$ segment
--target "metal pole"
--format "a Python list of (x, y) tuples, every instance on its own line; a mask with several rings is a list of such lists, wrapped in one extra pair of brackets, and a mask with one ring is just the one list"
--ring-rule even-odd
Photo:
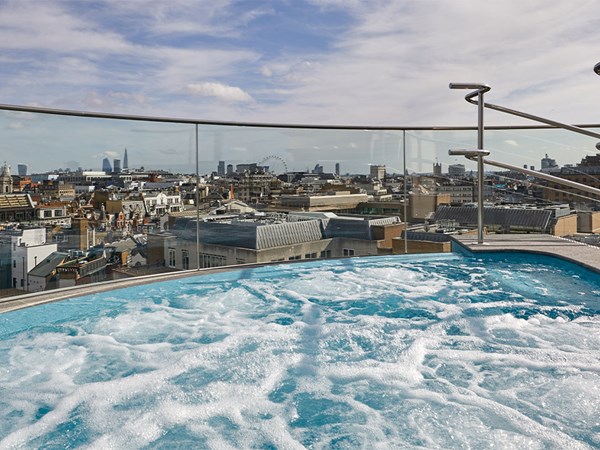
[[(484, 109), (483, 94), (489, 91), (490, 87), (488, 85), (475, 83), (450, 83), (450, 89), (474, 89), (474, 91), (468, 94), (465, 98), (470, 104), (475, 102), (471, 99), (476, 96), (478, 97), (478, 150), (483, 150), (483, 134), (484, 130), (483, 121), (483, 113)], [(483, 187), (484, 171), (483, 156), (478, 154), (477, 159), (478, 181), (478, 191), (477, 189), (478, 200), (477, 204), (478, 210), (478, 244), (483, 244), (483, 217), (484, 213), (483, 200)]]
[(406, 158), (406, 130), (403, 130), (403, 189), (404, 203), (403, 207), (404, 223), (404, 251), (406, 255), (408, 252), (408, 234), (407, 205), (407, 195)]
[(196, 212), (196, 269), (199, 270), (200, 268), (200, 238), (199, 234), (200, 230), (199, 223), (199, 189), (200, 185), (199, 170), (199, 154), (198, 131), (198, 124), (195, 124), (195, 141), (196, 163), (196, 194), (195, 196)]
[[(484, 170), (483, 155), (479, 155), (477, 159), (478, 175), (478, 244), (483, 244), (483, 234), (484, 212), (483, 192)], [(483, 132), (484, 134), (483, 117), (484, 109), (483, 96), (484, 92), (480, 88), (478, 95), (478, 149), (483, 150)]]

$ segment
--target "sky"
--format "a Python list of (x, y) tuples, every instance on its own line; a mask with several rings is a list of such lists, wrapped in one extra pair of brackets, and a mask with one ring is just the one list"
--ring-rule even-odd
[[(476, 126), (476, 107), (464, 101), (465, 91), (449, 90), (449, 82), (476, 82), (491, 85), (485, 101), (568, 123), (600, 123), (600, 78), (591, 70), (600, 60), (600, 9), (596, 0), (552, 2), (545, 0), (506, 0), (484, 3), (477, 0), (139, 0), (0, 0), (0, 103), (88, 111), (203, 120), (406, 127), (429, 126)], [(174, 124), (117, 124), (98, 121), (93, 128), (77, 119), (42, 118), (27, 114), (1, 113), (0, 157), (12, 166), (26, 162), (34, 171), (75, 165), (100, 169), (102, 157), (121, 157), (127, 147), (131, 165), (189, 166), (194, 160), (195, 144), (192, 127)], [(321, 162), (330, 171), (335, 161), (341, 161), (343, 171), (368, 172), (368, 164), (386, 164), (392, 168), (404, 163), (399, 133), (270, 131), (201, 128), (201, 165), (215, 171), (216, 161), (255, 162), (274, 156), (284, 159), (290, 169), (303, 170)], [(547, 152), (561, 164), (578, 162), (584, 155), (595, 153), (594, 139), (553, 133), (492, 133), (487, 141), (504, 161), (539, 166), (539, 159)], [(477, 145), (473, 133), (413, 133), (409, 135), (407, 163), (411, 170), (430, 170), (433, 162), (453, 163), (447, 156), (448, 147)], [(486, 110), (485, 125), (531, 123), (503, 114)]]

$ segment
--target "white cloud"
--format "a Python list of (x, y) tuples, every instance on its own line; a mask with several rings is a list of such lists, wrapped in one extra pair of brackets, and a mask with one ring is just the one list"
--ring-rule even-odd
[(231, 102), (252, 102), (253, 98), (245, 91), (238, 87), (225, 85), (220, 83), (208, 82), (203, 83), (189, 84), (185, 87), (187, 92), (201, 96), (212, 97)]
[[(203, 119), (296, 123), (413, 126), (476, 125), (476, 108), (463, 100), (465, 92), (447, 89), (450, 81), (486, 82), (492, 87), (485, 101), (572, 123), (596, 123), (600, 101), (600, 81), (591, 68), (598, 61), (600, 10), (592, 0), (549, 3), (545, 0), (505, 0), (481, 7), (476, 0), (368, 0), (315, 0), (247, 2), (228, 0), (177, 0), (136, 2), (97, 0), (93, 10), (77, 1), (45, 0), (33, 8), (21, 0), (0, 1), (0, 94), (6, 103), (29, 104), (59, 108)], [(317, 15), (324, 21), (318, 31), (312, 20), (302, 24), (304, 16), (295, 18), (299, 28), (285, 32), (276, 21), (292, 11)], [(485, 111), (485, 125), (533, 123), (492, 111)], [(255, 21), (273, 14), (273, 21)], [(522, 140), (509, 139), (525, 148)], [(329, 24), (335, 32), (323, 31)], [(506, 141), (507, 151), (515, 146)]]

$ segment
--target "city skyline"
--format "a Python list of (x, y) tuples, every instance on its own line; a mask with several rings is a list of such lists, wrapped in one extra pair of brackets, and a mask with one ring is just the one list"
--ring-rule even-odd
[[(592, 71), (600, 39), (596, 32), (600, 12), (593, 2), (579, 0), (551, 5), (541, 0), (526, 2), (507, 0), (482, 9), (475, 0), (413, 2), (408, 0), (354, 1), (325, 0), (273, 1), (147, 1), (142, 9), (137, 2), (96, 1), (93, 8), (77, 0), (49, 0), (28, 8), (28, 2), (11, 0), (0, 3), (0, 51), (2, 55), (0, 102), (66, 109), (209, 120), (389, 126), (475, 126), (477, 109), (463, 100), (465, 92), (448, 90), (448, 82), (477, 81), (491, 85), (486, 101), (569, 123), (595, 123), (600, 95), (600, 79)], [(191, 126), (160, 126), (162, 135), (143, 124), (130, 124), (127, 137), (123, 125), (109, 135), (104, 131), (74, 131), (75, 119), (38, 119), (26, 114), (3, 112), (0, 125), (3, 130), (0, 159), (38, 165), (40, 170), (57, 163), (77, 162), (86, 167), (127, 147), (152, 165), (176, 160), (189, 165)], [(299, 147), (276, 141), (263, 150), (256, 145), (210, 146), (206, 161), (220, 160), (219, 151), (227, 152), (234, 161), (250, 162), (275, 153), (299, 167), (306, 166), (300, 154), (315, 146), (331, 160), (341, 159), (332, 146), (360, 148), (368, 155), (359, 163), (354, 156), (347, 161), (349, 170), (367, 170), (368, 163), (398, 164), (398, 157), (389, 161), (369, 160), (373, 146), (342, 137), (337, 144)], [(551, 153), (562, 165), (595, 152), (594, 142), (572, 144), (534, 136), (523, 142), (508, 135), (487, 141), (499, 154), (512, 150), (516, 165), (537, 164), (543, 153)], [(534, 124), (486, 110), (485, 124)], [(442, 145), (430, 145), (436, 152), (422, 163), (444, 158)], [(41, 122), (52, 122), (50, 137), (39, 129)], [(474, 146), (473, 134), (469, 140), (455, 144)], [(224, 134), (239, 134), (239, 130), (224, 130)], [(29, 160), (13, 161), (20, 154)], [(28, 142), (19, 134), (30, 133)], [(152, 137), (140, 140), (142, 132)]]

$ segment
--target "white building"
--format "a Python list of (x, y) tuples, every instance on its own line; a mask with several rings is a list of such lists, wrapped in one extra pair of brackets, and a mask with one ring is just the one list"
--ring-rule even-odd
[(57, 251), (57, 244), (50, 244), (46, 242), (46, 231), (43, 227), (35, 229), (23, 230), (21, 236), (11, 236), (12, 282), (12, 287), (17, 289), (29, 291), (28, 273), (52, 253)]
[(182, 202), (180, 193), (150, 192), (151, 193), (145, 192), (142, 195), (148, 214), (153, 218), (163, 216), (165, 213), (178, 212), (182, 210)]

